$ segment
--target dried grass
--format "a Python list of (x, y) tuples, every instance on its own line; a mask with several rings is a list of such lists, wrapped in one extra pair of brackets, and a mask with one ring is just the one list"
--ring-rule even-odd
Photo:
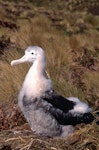
[[(17, 48), (12, 49), (11, 47), (8, 51), (4, 51), (4, 55), (3, 57), (0, 61), (1, 69), (2, 72), (0, 78), (1, 78), (0, 83), (1, 95), (1, 100), (9, 100), (11, 96), (19, 91), (26, 73), (30, 65), (26, 64), (19, 65), (17, 66), (12, 68), (10, 65), (11, 60), (16, 59), (22, 56), (24, 52), (24, 49), (29, 45), (36, 45), (40, 46), (45, 50), (47, 58), (47, 70), (54, 83), (55, 89), (57, 89), (61, 94), (62, 92), (65, 96), (69, 96), (73, 95), (78, 97), (83, 100), (85, 99), (84, 93), (83, 93), (81, 88), (78, 88), (73, 85), (71, 79), (71, 66), (75, 68), (78, 64), (77, 64), (73, 61), (75, 56), (72, 56), (72, 49), (76, 55), (77, 59), (83, 55), (83, 52), (81, 55), (80, 48), (83, 47), (89, 48), (89, 50), (93, 51), (94, 47), (95, 46), (93, 42), (89, 42), (92, 41), (93, 37), (91, 36), (94, 36), (94, 42), (96, 39), (96, 46), (98, 43), (98, 39), (97, 41), (98, 34), (94, 32), (90, 33), (90, 39), (88, 38), (89, 34), (84, 33), (86, 34), (81, 35), (79, 34), (68, 37), (64, 35), (59, 32), (53, 27), (51, 27), (51, 23), (48, 18), (44, 15), (38, 15), (33, 18), (28, 20), (24, 19), (21, 21), (17, 21), (18, 26), (20, 26), (20, 29), (13, 33), (11, 37), (11, 41), (15, 43)], [(93, 86), (93, 82), (94, 81), (90, 80), (90, 83), (85, 80), (87, 80), (86, 76), (84, 80), (86, 82), (86, 86), (90, 87), (91, 83)], [(98, 78), (98, 75), (96, 75), (96, 82)], [(95, 81), (96, 87), (98, 87), (97, 81), (96, 83)]]
[(10, 50), (5, 52), (5, 53), (3, 57), (3, 59), (2, 57), (0, 61), (1, 69), (0, 84), (0, 91), (1, 89), (0, 96), (0, 101), (9, 101), (11, 97), (12, 96), (17, 93), (19, 92), (17, 91), (19, 91), (24, 77), (26, 72), (27, 65), (23, 65), (25, 66), (25, 70), (22, 64), (22, 66), (15, 67), (17, 68), (12, 68), (10, 64), (11, 60), (15, 59), (19, 57), (21, 57), (21, 53), (14, 49), (12, 51)]
[[(86, 101), (91, 104), (93, 104), (92, 108), (96, 110), (99, 106), (95, 107), (95, 101), (97, 101), (99, 97), (98, 90), (99, 88), (98, 61), (95, 67), (94, 65), (92, 70), (85, 65), (82, 63), (86, 61), (89, 56), (98, 60), (99, 57), (98, 49), (99, 51), (99, 33), (94, 29), (93, 25), (98, 26), (98, 21), (94, 20), (90, 26), (90, 21), (91, 15), (89, 18), (88, 25), (86, 18), (84, 20), (87, 25), (87, 30), (82, 33), (75, 34), (77, 33), (73, 30), (74, 35), (69, 36), (62, 33), (52, 26), (52, 23), (45, 14), (40, 14), (38, 13), (35, 17), (27, 19), (17, 19), (17, 25), (21, 27), (16, 31), (10, 33), (8, 29), (4, 34), (7, 33), (11, 40), (11, 42), (15, 44), (15, 46), (9, 46), (8, 50), (4, 51), (4, 55), (0, 56), (0, 105), (4, 104), (10, 106), (12, 101), (17, 102), (17, 96), (20, 89), (25, 76), (30, 66), (29, 64), (23, 64), (12, 67), (10, 66), (10, 62), (14, 59), (21, 57), (24, 53), (25, 48), (30, 45), (37, 45), (42, 47), (45, 51), (47, 58), (47, 71), (53, 81), (55, 89), (63, 95), (67, 97), (72, 96), (78, 96), (81, 100)], [(1, 145), (11, 145), (12, 149), (24, 149), (28, 150), (34, 149), (34, 150), (38, 149), (55, 150), (99, 150), (99, 128), (94, 122), (90, 125), (81, 125), (77, 127), (75, 133), (68, 140), (64, 139), (54, 139), (56, 138), (50, 139), (36, 136), (35, 134), (26, 134), (23, 127), (22, 129), (22, 133), (17, 135), (8, 130), (9, 131), (2, 131), (0, 134), (0, 141)], [(85, 55), (82, 50), (83, 48), (87, 49), (91, 55)], [(71, 19), (69, 26), (77, 19), (74, 18), (73, 20)], [(82, 82), (85, 87), (84, 91), (81, 84)], [(68, 18), (71, 18), (71, 16), (68, 15)], [(88, 59), (88, 63), (91, 61)], [(71, 78), (74, 74), (73, 79)], [(14, 131), (17, 129), (13, 129)]]
[[(63, 67), (65, 71), (69, 68), (71, 60), (71, 55), (70, 57), (69, 51), (67, 51), (68, 44), (64, 41), (67, 41), (67, 38), (61, 35), (51, 28), (45, 16), (44, 18), (40, 19), (41, 17), (40, 15), (40, 18), (36, 18), (31, 21), (27, 23), (25, 21), (25, 25), (19, 30), (21, 31), (16, 32), (14, 36), (16, 39), (12, 39), (17, 43), (17, 47), (21, 47), (22, 48), (12, 49), (12, 48), (9, 50), (4, 52), (4, 56), (2, 58), (0, 62), (1, 64), (1, 69), (2, 73), (0, 82), (1, 82), (0, 86), (2, 90), (1, 95), (1, 99), (9, 99), (12, 94), (13, 96), (13, 93), (18, 92), (22, 83), (24, 77), (27, 71), (27, 68), (29, 68), (29, 65), (25, 64), (19, 65), (15, 67), (12, 68), (10, 65), (11, 60), (16, 59), (22, 56), (24, 52), (23, 51), (22, 49), (24, 49), (29, 45), (38, 45), (44, 48), (45, 51), (47, 56), (47, 62), (48, 66), (47, 66), (49, 74), (55, 76), (56, 80), (57, 79), (59, 78), (59, 74), (57, 74), (62, 67), (60, 66), (64, 66)], [(42, 19), (44, 20), (42, 24)], [(60, 82), (62, 77), (61, 75)], [(12, 37), (13, 38), (13, 34)]]

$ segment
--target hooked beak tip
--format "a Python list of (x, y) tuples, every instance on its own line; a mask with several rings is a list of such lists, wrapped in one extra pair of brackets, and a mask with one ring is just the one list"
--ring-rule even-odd
[(14, 66), (14, 62), (12, 60), (11, 62), (11, 66)]
[(12, 66), (22, 63), (26, 62), (26, 58), (24, 57), (21, 58), (16, 60), (11, 61), (11, 66)]
[(11, 60), (11, 66), (17, 65), (18, 63), (18, 61), (17, 60), (13, 60), (12, 62)]

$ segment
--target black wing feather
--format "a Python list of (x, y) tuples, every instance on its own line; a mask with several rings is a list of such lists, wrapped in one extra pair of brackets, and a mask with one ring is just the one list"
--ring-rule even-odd
[(69, 111), (74, 108), (74, 107), (76, 104), (76, 103), (69, 100), (59, 95), (54, 91), (48, 91), (48, 93), (47, 91), (43, 97), (43, 101), (44, 100), (46, 101), (52, 105), (53, 106), (47, 111), (51, 113), (51, 114), (60, 124), (65, 125), (74, 125), (82, 123), (86, 123), (84, 124), (91, 123), (94, 119), (94, 117), (90, 112), (82, 114), (78, 113), (77, 116), (75, 113), (75, 115), (70, 112)]
[(58, 94), (54, 91), (47, 91), (43, 97), (43, 101), (44, 100), (52, 104), (54, 107), (59, 109), (66, 113), (70, 110), (73, 109), (76, 104), (76, 103), (65, 98)]
[(90, 123), (95, 119), (93, 115), (89, 112), (89, 113), (82, 114), (76, 115), (78, 116), (71, 114), (73, 113), (68, 112), (70, 113), (65, 113), (57, 109), (50, 108), (52, 109), (49, 110), (52, 116), (56, 118), (55, 119), (60, 123), (58, 124), (65, 125), (74, 125), (78, 124), (83, 123), (87, 124)]

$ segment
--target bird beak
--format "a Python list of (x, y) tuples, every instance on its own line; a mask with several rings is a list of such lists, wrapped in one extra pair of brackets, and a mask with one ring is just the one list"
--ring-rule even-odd
[(11, 66), (12, 66), (22, 63), (23, 63), (27, 61), (27, 59), (25, 55), (21, 58), (16, 60), (11, 61)]

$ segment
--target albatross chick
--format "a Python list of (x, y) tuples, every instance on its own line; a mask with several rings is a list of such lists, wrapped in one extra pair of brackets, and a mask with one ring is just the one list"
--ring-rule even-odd
[(77, 98), (73, 97), (67, 98), (65, 98), (57, 93), (58, 92), (54, 91), (53, 86), (51, 79), (47, 78), (45, 70), (46, 70), (46, 57), (44, 52), (43, 49), (37, 46), (29, 46), (25, 51), (25, 55), (21, 58), (17, 60), (13, 60), (11, 63), (11, 66), (26, 62), (30, 62), (32, 64), (26, 76), (19, 94), (18, 99), (18, 103), (20, 107), (20, 108), (29, 124), (31, 128), (31, 130), (35, 131), (36, 133), (44, 136), (55, 137), (64, 137), (66, 138), (72, 134), (74, 130), (75, 125), (78, 124), (83, 123), (88, 124), (86, 123), (91, 123), (94, 119), (93, 115), (91, 114), (91, 110), (86, 103), (82, 102)]

